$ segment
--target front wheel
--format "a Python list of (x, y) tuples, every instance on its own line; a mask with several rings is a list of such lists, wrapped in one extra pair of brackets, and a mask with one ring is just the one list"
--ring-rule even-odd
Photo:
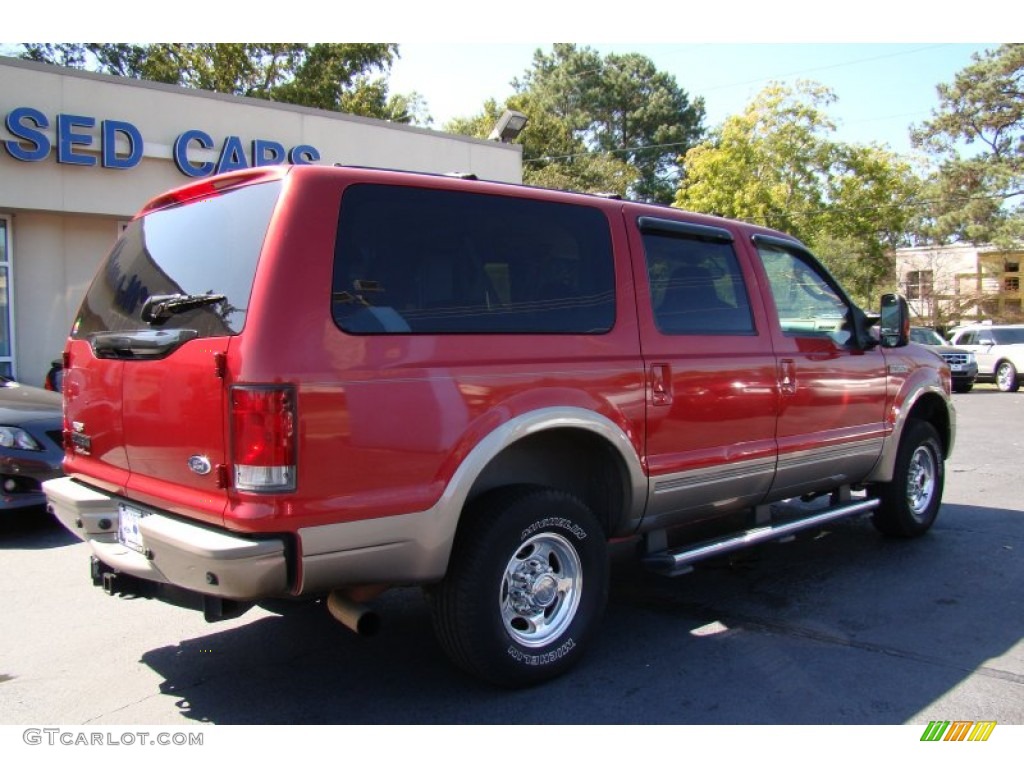
[(1003, 361), (998, 366), (995, 374), (996, 384), (999, 390), (1005, 392), (1014, 392), (1018, 391), (1020, 385), (1016, 368), (1010, 361)]
[(604, 532), (586, 506), (576, 497), (553, 489), (523, 485), (486, 494), (468, 509), (455, 543), (448, 574), (442, 583), (428, 591), (435, 631), (442, 647), (457, 665), (486, 681), (515, 688), (538, 683), (558, 676), (578, 660), (596, 629), (607, 601), (608, 563)]
[(918, 420), (910, 420), (906, 425), (899, 447), (892, 481), (873, 487), (873, 493), (881, 502), (873, 514), (873, 523), (878, 530), (887, 535), (908, 538), (922, 535), (931, 527), (939, 511), (944, 484), (944, 456), (939, 435), (931, 424)]

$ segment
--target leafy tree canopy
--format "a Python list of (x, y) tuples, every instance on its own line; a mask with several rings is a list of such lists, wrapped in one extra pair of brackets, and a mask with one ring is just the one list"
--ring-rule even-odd
[(893, 278), (891, 250), (900, 243), (912, 214), (906, 203), (916, 195), (919, 184), (908, 164), (881, 146), (850, 145), (834, 140), (835, 125), (828, 116), (826, 108), (837, 100), (833, 92), (820, 84), (799, 81), (794, 88), (778, 83), (769, 84), (740, 114), (727, 118), (708, 140), (686, 153), (684, 160), (685, 173), (673, 205), (690, 210), (746, 220), (783, 231), (802, 240), (817, 253), (857, 300), (869, 306)]
[(349, 113), (406, 123), (429, 123), (419, 94), (390, 96), (384, 75), (398, 54), (398, 46), (393, 43), (227, 43), (160, 43), (156, 44), (54, 43), (25, 43), (23, 58), (110, 74)]
[[(524, 146), (524, 179), (529, 183), (594, 192), (612, 192), (646, 200), (670, 202), (679, 177), (678, 156), (703, 136), (704, 100), (691, 100), (671, 75), (658, 71), (650, 60), (638, 54), (601, 56), (597, 51), (568, 44), (555, 44), (549, 54), (537, 49), (530, 69), (512, 83), (515, 93), (502, 107), (525, 112), (531, 121), (520, 138)], [(445, 129), (486, 138), (502, 108), (490, 101), (480, 116), (452, 121)]]
[(982, 55), (974, 54), (972, 63), (957, 74), (952, 83), (937, 86), (940, 103), (931, 120), (912, 130), (911, 136), (916, 145), (930, 153), (939, 166), (930, 181), (929, 197), (935, 201), (920, 226), (922, 236), (933, 241), (965, 240), (975, 242), (991, 242), (1007, 247), (1024, 239), (1024, 68), (1024, 43), (1003, 45)]

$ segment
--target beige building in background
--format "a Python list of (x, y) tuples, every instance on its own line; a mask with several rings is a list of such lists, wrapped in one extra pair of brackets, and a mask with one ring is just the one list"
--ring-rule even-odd
[(522, 178), (522, 146), (484, 141), (344, 114), (89, 73), (0, 57), (0, 273), (0, 373), (39, 386), (52, 360), (60, 356), (72, 319), (99, 263), (129, 219), (152, 196), (218, 171), (281, 162), (374, 166), (435, 173), (468, 172), (485, 179), (518, 183)]
[(1024, 261), (1024, 250), (1002, 250), (993, 246), (949, 245), (896, 249), (896, 264), (899, 289), (910, 304), (913, 324), (945, 328), (961, 323), (988, 320), (997, 323), (1024, 323), (1021, 286), (1021, 266)]

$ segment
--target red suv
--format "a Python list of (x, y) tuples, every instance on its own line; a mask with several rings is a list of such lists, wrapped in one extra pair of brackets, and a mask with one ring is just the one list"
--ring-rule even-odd
[[(699, 560), (851, 515), (869, 514), (884, 534), (922, 535), (936, 518), (955, 430), (948, 369), (935, 355), (908, 342), (907, 304), (894, 295), (883, 298), (880, 333), (801, 243), (781, 233), (731, 221), (631, 202), (465, 179), (353, 168), (294, 167), (248, 170), (201, 181), (155, 198), (137, 215), (101, 266), (74, 322), (64, 355), (66, 478), (47, 483), (48, 501), (65, 525), (92, 545), (94, 581), (112, 591), (195, 597), (211, 621), (271, 599), (323, 599), (334, 615), (357, 629), (374, 623), (363, 600), (392, 585), (424, 585), (440, 643), (459, 666), (500, 685), (523, 685), (551, 678), (576, 661), (596, 630), (608, 593), (607, 541), (633, 538), (646, 565), (667, 574), (683, 573)], [(711, 542), (702, 538), (708, 520), (731, 524), (734, 533)]]

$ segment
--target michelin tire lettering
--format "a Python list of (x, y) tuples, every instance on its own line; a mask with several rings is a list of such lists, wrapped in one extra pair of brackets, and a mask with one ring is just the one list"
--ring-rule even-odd
[(524, 541), (536, 532), (544, 528), (553, 527), (560, 528), (569, 532), (579, 540), (584, 540), (587, 536), (586, 532), (577, 524), (572, 521), (565, 518), (545, 518), (532, 524), (522, 532), (521, 539)]
[(535, 656), (524, 653), (515, 646), (511, 644), (507, 650), (508, 655), (517, 661), (528, 666), (541, 666), (556, 662), (564, 657), (576, 647), (576, 643), (572, 638), (568, 638), (563, 644), (553, 651)]

